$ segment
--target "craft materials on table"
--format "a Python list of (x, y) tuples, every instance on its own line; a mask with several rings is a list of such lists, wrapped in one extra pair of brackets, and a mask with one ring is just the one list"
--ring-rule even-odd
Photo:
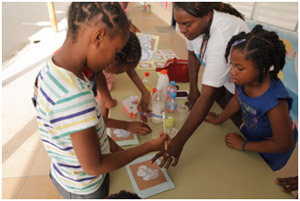
[(133, 161), (126, 166), (126, 169), (134, 189), (137, 194), (142, 198), (146, 198), (154, 195), (175, 188), (175, 186), (164, 168), (159, 168), (160, 159), (156, 160), (152, 165), (150, 161), (154, 156), (154, 154), (150, 155), (147, 155), (139, 158)]
[(138, 110), (137, 111), (138, 100), (138, 96), (130, 96), (130, 97), (126, 99), (123, 101), (122, 102), (124, 111), (127, 113), (128, 117), (135, 118), (137, 118)]
[(142, 54), (141, 57), (138, 67), (138, 69), (147, 69), (145, 70), (151, 69), (155, 69), (154, 60), (155, 62), (155, 55), (156, 53), (159, 40), (159, 36), (155, 35), (148, 34), (144, 33), (136, 33), (137, 36), (139, 40), (141, 47)]
[(107, 128), (107, 134), (120, 146), (134, 145), (138, 145), (139, 143), (139, 141), (137, 135), (125, 130), (121, 129)]

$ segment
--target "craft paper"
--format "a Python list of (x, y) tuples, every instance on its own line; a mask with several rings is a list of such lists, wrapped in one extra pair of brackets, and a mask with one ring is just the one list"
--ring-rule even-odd
[(139, 141), (137, 135), (122, 129), (107, 128), (107, 134), (120, 146), (135, 145), (139, 144)]
[(146, 70), (151, 69), (155, 69), (154, 60), (155, 62), (155, 57), (159, 40), (159, 36), (155, 35), (148, 34), (142, 33), (136, 33), (137, 36), (139, 40), (141, 46), (142, 56), (141, 54), (141, 59), (138, 66), (138, 69), (144, 69)]
[(156, 160), (152, 165), (150, 161), (154, 156), (154, 154), (150, 155), (147, 155), (139, 158), (133, 161), (125, 167), (129, 176), (134, 189), (137, 194), (142, 198), (146, 198), (165, 191), (176, 188), (175, 187), (172, 181), (164, 168), (160, 168), (159, 165), (160, 161)]

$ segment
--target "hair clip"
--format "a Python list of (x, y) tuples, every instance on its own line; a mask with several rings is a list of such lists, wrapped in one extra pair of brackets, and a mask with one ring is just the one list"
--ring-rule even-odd
[(240, 40), (236, 40), (232, 45), (233, 46), (235, 46), (241, 43), (246, 41), (246, 39), (238, 39)]

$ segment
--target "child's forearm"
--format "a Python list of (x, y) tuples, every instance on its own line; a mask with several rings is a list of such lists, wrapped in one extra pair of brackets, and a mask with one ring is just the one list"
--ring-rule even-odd
[(289, 145), (281, 145), (273, 140), (264, 140), (262, 141), (247, 141), (244, 148), (245, 151), (250, 151), (268, 153), (278, 153), (290, 151), (289, 150), (293, 147)]
[(240, 102), (239, 104), (238, 100), (236, 96), (233, 96), (224, 110), (218, 117), (220, 123), (222, 123), (229, 119), (231, 117), (240, 110), (241, 106), (240, 108)]
[(128, 122), (120, 120), (113, 119), (106, 117), (103, 116), (104, 122), (105, 122), (105, 126), (108, 128), (115, 128), (127, 130), (128, 128)]

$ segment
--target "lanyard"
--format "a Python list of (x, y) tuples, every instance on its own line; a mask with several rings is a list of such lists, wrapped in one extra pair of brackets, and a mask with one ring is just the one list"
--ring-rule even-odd
[(208, 41), (210, 37), (210, 29), (212, 22), (213, 16), (208, 23), (208, 24), (204, 33), (203, 39), (200, 47), (199, 58), (200, 63), (202, 63), (204, 58), (205, 53), (207, 48)]

